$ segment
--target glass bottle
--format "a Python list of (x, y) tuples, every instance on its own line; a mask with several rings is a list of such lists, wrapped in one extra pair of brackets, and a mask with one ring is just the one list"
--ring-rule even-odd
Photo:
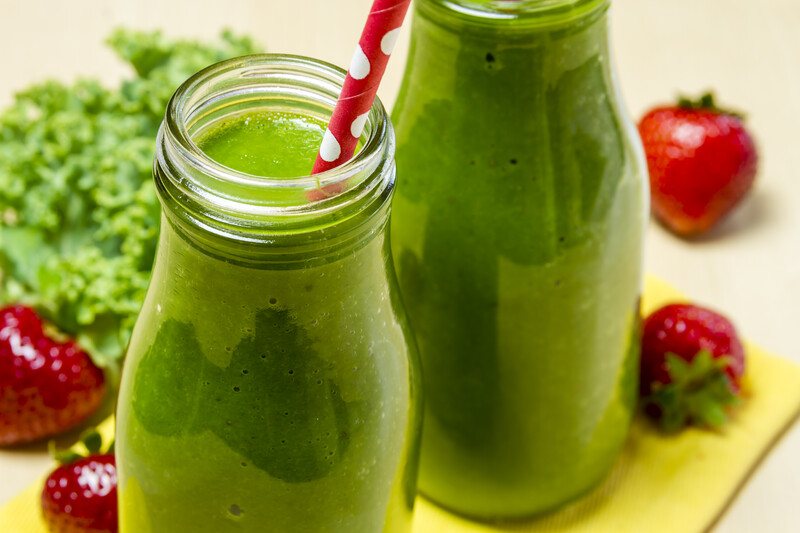
[[(240, 114), (256, 111), (291, 112), (327, 121), (344, 80), (344, 72), (323, 62), (293, 56), (259, 55), (219, 63), (189, 78), (172, 97), (158, 138), (154, 174), (162, 208), (162, 227), (151, 284), (128, 351), (118, 408), (117, 431), (121, 533), (259, 531), (409, 532), (414, 497), (421, 410), (415, 347), (407, 329), (389, 249), (387, 225), (395, 176), (393, 131), (380, 101), (372, 107), (357, 155), (341, 167), (319, 175), (285, 179), (245, 174), (219, 164), (201, 151), (195, 141), (202, 132)], [(342, 192), (319, 201), (306, 200), (319, 187)]]
[(400, 180), (392, 211), (392, 244), (402, 293), (421, 354), (426, 401), (419, 490), (441, 505), (464, 514), (484, 518), (522, 517), (550, 510), (589, 490), (609, 470), (626, 436), (637, 399), (638, 336), (643, 230), (647, 209), (645, 168), (636, 130), (624, 112), (614, 74), (608, 42), (607, 0), (418, 0), (414, 14), (410, 54), (403, 84), (393, 114), (398, 140), (397, 161)]

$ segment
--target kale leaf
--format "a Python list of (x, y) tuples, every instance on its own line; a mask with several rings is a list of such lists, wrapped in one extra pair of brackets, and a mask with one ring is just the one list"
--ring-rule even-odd
[(113, 371), (117, 370), (149, 282), (159, 226), (159, 206), (151, 176), (156, 134), (171, 93), (190, 75), (211, 63), (258, 51), (252, 40), (224, 31), (217, 42), (207, 44), (188, 40), (169, 40), (159, 32), (141, 32), (119, 29), (110, 36), (108, 43), (133, 69), (133, 75), (113, 90), (85, 78), (69, 85), (54, 81), (43, 82), (17, 94), (12, 105), (0, 113), (0, 304), (20, 302), (31, 305), (90, 352), (96, 363)]

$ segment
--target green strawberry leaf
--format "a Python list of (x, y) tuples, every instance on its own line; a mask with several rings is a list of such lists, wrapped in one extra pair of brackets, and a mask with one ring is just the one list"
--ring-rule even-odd
[(96, 428), (90, 428), (81, 433), (80, 442), (86, 448), (86, 454), (78, 447), (74, 447), (59, 450), (54, 440), (48, 441), (48, 450), (50, 455), (61, 465), (70, 464), (80, 459), (97, 454), (114, 454), (114, 442), (113, 438), (103, 452), (103, 438)]
[(81, 437), (82, 442), (90, 454), (96, 454), (101, 450), (102, 446), (102, 437), (98, 431), (94, 427), (84, 432)]
[(72, 463), (82, 458), (82, 455), (71, 449), (58, 450), (55, 441), (52, 440), (48, 442), (48, 447), (49, 455), (55, 459), (58, 463), (63, 465)]
[(708, 350), (702, 350), (689, 362), (672, 353), (666, 355), (666, 364), (671, 379), (670, 383), (654, 385), (652, 393), (643, 400), (647, 413), (655, 413), (661, 428), (666, 432), (676, 432), (690, 423), (714, 429), (720, 429), (728, 420), (728, 409), (739, 402), (739, 398), (731, 385), (725, 370), (729, 363), (729, 357), (714, 358)]

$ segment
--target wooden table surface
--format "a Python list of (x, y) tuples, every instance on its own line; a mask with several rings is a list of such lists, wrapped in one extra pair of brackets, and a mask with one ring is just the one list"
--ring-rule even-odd
[[(800, 154), (797, 126), (800, 122), (800, 11), (799, 0), (614, 0), (612, 11), (613, 43), (623, 92), (633, 115), (638, 117), (649, 105), (670, 99), (679, 91), (694, 93), (714, 87), (723, 103), (745, 110), (760, 146), (762, 165), (755, 192), (725, 224), (703, 241), (685, 243), (652, 224), (648, 232), (647, 271), (663, 276), (699, 301), (725, 311), (749, 338), (800, 363), (796, 332), (800, 291)], [(227, 0), (222, 2), (173, 0), (0, 0), (0, 105), (8, 103), (14, 91), (43, 78), (73, 79), (77, 75), (96, 76), (112, 83), (126, 72), (102, 42), (114, 26), (123, 25), (138, 28), (163, 28), (171, 36), (211, 37), (223, 26), (252, 35), (270, 51), (312, 55), (347, 66), (368, 0)], [(755, 473), (713, 531), (720, 532), (800, 532), (797, 496), (800, 492), (800, 424), (789, 431)], [(0, 452), (0, 504), (45, 472), (50, 462), (41, 448)], [(380, 93), (387, 106), (393, 103), (402, 73), (409, 31), (404, 30)]]

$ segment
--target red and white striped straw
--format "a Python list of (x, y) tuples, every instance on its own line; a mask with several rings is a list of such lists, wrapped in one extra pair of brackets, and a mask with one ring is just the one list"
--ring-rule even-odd
[[(374, 0), (359, 42), (350, 65), (343, 87), (321, 145), (312, 173), (316, 174), (337, 167), (351, 158), (365, 126), (368, 114), (372, 106), (379, 86), (411, 0)], [(339, 191), (331, 191), (326, 187), (324, 191), (314, 191), (321, 194), (314, 194), (315, 199), (328, 196)]]

